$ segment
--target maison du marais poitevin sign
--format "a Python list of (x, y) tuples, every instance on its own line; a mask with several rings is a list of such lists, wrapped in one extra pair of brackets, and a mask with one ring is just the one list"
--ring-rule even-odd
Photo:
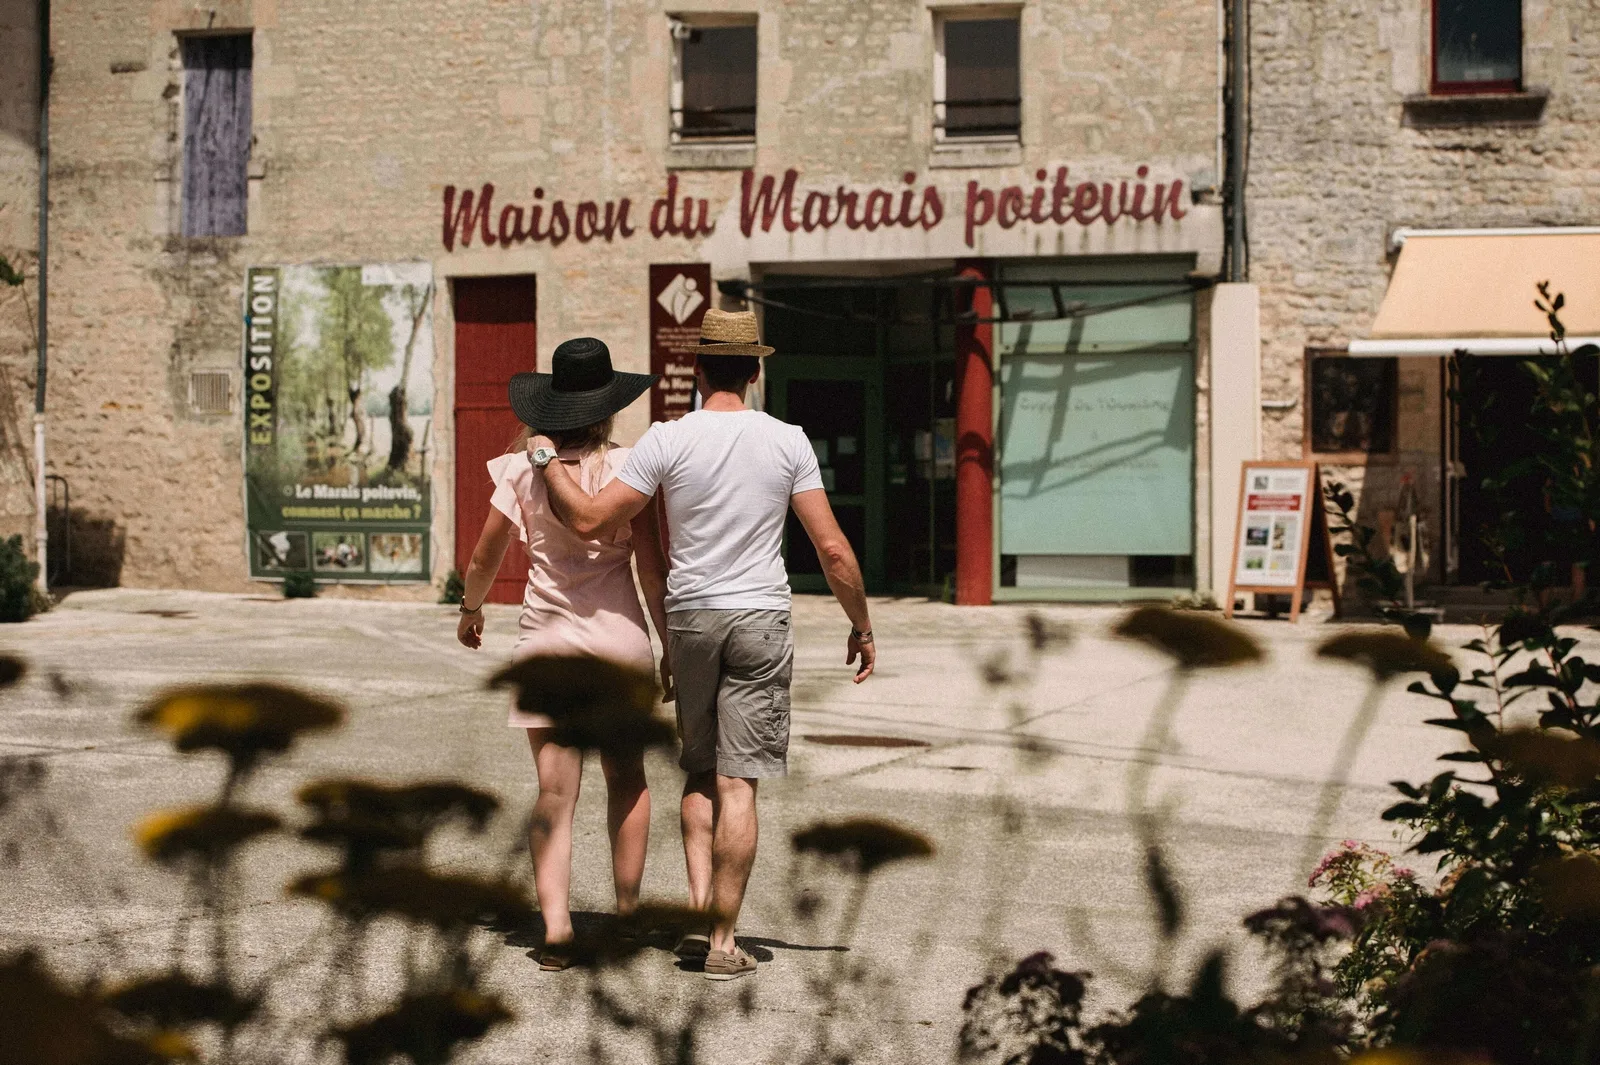
[[(1149, 166), (1138, 166), (1131, 180), (1073, 181), (1065, 165), (1036, 171), (1033, 184), (992, 186), (970, 179), (963, 190), (943, 190), (908, 171), (893, 188), (836, 185), (823, 188), (802, 188), (799, 171), (791, 167), (778, 177), (743, 171), (736, 220), (743, 237), (775, 232), (934, 230), (947, 223), (960, 225), (966, 248), (975, 248), (979, 233), (991, 225), (1007, 231), (1021, 225), (1087, 226), (1183, 220), (1183, 180), (1152, 181)], [(571, 201), (548, 194), (540, 185), (527, 194), (512, 194), (487, 182), (474, 188), (449, 184), (443, 188), (442, 241), (447, 252), (474, 245), (509, 247), (525, 244), (628, 240), (645, 233), (658, 240), (669, 236), (697, 239), (714, 235), (722, 212), (705, 199), (679, 195), (678, 176), (670, 175), (664, 193), (648, 204), (629, 198)]]

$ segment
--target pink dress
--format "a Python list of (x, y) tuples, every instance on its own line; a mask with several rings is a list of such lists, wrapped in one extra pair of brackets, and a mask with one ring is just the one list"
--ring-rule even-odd
[[(535, 474), (525, 453), (520, 451), (496, 457), (487, 464), (495, 488), (490, 504), (511, 520), (531, 563), (513, 656), (518, 659), (538, 654), (587, 654), (609, 659), (648, 672), (654, 669), (653, 653), (630, 565), (632, 551), (631, 528), (626, 523), (602, 541), (584, 541), (560, 522), (548, 505), (544, 477)], [(630, 449), (612, 446), (605, 453), (603, 465), (595, 455), (581, 461), (575, 449), (561, 449), (559, 458), (591, 497), (615, 476)], [(507, 722), (511, 727), (534, 728), (551, 726), (547, 716), (523, 712), (513, 705)]]

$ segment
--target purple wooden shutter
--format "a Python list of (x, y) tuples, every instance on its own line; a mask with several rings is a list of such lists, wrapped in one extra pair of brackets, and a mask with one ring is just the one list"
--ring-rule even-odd
[(250, 35), (184, 37), (181, 41), (185, 73), (185, 126), (183, 149), (182, 231), (184, 236), (239, 236), (247, 233), (247, 189), (251, 131), (252, 39)]

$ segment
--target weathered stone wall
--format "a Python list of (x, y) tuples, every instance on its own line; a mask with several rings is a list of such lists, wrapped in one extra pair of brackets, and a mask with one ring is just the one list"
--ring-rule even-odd
[(37, 5), (29, 0), (0, 0), (0, 254), (25, 280), (19, 287), (0, 283), (0, 539), (21, 533), (31, 549), (34, 537), (32, 471), (32, 419), (36, 365), (38, 151), (38, 60)]
[[(1270, 458), (1302, 456), (1305, 345), (1339, 345), (1368, 333), (1393, 265), (1387, 238), (1399, 226), (1447, 228), (1595, 224), (1600, 218), (1600, 9), (1591, 0), (1524, 0), (1524, 82), (1551, 93), (1541, 123), (1532, 126), (1486, 125), (1425, 129), (1402, 125), (1404, 97), (1429, 91), (1431, 5), (1423, 0), (1253, 0), (1252, 111), (1248, 184), (1251, 278), (1262, 286), (1263, 394), (1266, 399), (1299, 399), (1292, 409), (1264, 411), (1263, 439)], [(1393, 507), (1403, 474), (1415, 476), (1436, 516), (1439, 494), (1439, 426), (1441, 395), (1438, 359), (1418, 359), (1401, 365), (1399, 461), (1332, 472), (1366, 488), (1361, 510), (1375, 521), (1378, 511)]]
[[(215, 0), (200, 8), (172, 0), (96, 0), (57, 7), (55, 287), (54, 468), (68, 477), (86, 521), (101, 523), (105, 575), (129, 584), (245, 588), (239, 418), (192, 414), (184, 382), (197, 367), (238, 368), (242, 279), (248, 264), (432, 260), (440, 277), (517, 271), (537, 273), (540, 365), (560, 338), (592, 331), (606, 338), (623, 369), (646, 369), (646, 264), (701, 259), (697, 241), (649, 237), (647, 211), (666, 183), (671, 40), (665, 11), (759, 11), (760, 66), (757, 173), (801, 168), (807, 183), (899, 183), (903, 171), (931, 175), (932, 12), (924, 0), (739, 0), (522, 2), (454, 0), (397, 6)], [(1070, 164), (1074, 175), (1116, 181), (1148, 163), (1158, 181), (1181, 177), (1188, 188), (1215, 181), (1216, 27), (1212, 0), (1180, 0), (1113, 11), (1097, 0), (1031, 0), (1023, 5), (1024, 127), (1021, 150), (999, 167), (940, 169), (941, 186), (1033, 184), (1036, 169)], [(176, 235), (182, 74), (175, 32), (235, 27), (255, 29), (254, 153), (248, 237), (189, 241)], [(493, 181), (501, 202), (530, 203), (535, 186), (568, 202), (631, 198), (638, 235), (625, 240), (442, 248), (443, 187), (475, 188)], [(451, 321), (445, 285), (436, 309), (436, 573), (452, 559)], [(738, 170), (680, 172), (681, 194), (708, 200), (713, 218), (740, 194)], [(622, 418), (619, 435), (630, 440), (645, 427), (643, 403)], [(1130, 240), (1127, 250), (1164, 250), (1159, 235)]]

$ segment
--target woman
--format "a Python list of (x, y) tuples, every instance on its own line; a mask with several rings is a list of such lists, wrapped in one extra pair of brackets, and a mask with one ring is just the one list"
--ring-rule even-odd
[[(587, 492), (595, 494), (616, 474), (628, 451), (609, 442), (613, 416), (651, 387), (657, 375), (614, 373), (606, 344), (590, 337), (566, 341), (554, 351), (551, 374), (521, 373), (510, 379), (510, 405), (525, 427), (511, 451), (487, 463), (494, 486), (491, 508), (466, 575), (457, 639), (469, 648), (479, 648), (484, 624), (482, 605), (514, 535), (528, 554), (530, 565), (514, 656), (590, 654), (651, 673), (654, 658), (629, 563), (633, 554), (658, 636), (665, 646), (665, 562), (652, 507), (603, 541), (583, 541), (561, 524), (546, 501), (544, 478), (535, 476), (524, 444), (532, 432), (549, 436), (559, 444), (554, 461), (565, 463)], [(547, 931), (539, 967), (553, 972), (568, 967), (573, 934), (569, 906), (573, 815), (580, 788), (582, 752), (552, 743), (550, 719), (512, 707), (509, 725), (526, 729), (540, 783), (530, 840), (538, 899)], [(618, 913), (626, 916), (637, 906), (648, 840), (650, 801), (641, 756), (601, 755), (608, 792), (608, 821)], [(660, 663), (663, 685), (671, 692), (670, 670), (665, 655)]]

